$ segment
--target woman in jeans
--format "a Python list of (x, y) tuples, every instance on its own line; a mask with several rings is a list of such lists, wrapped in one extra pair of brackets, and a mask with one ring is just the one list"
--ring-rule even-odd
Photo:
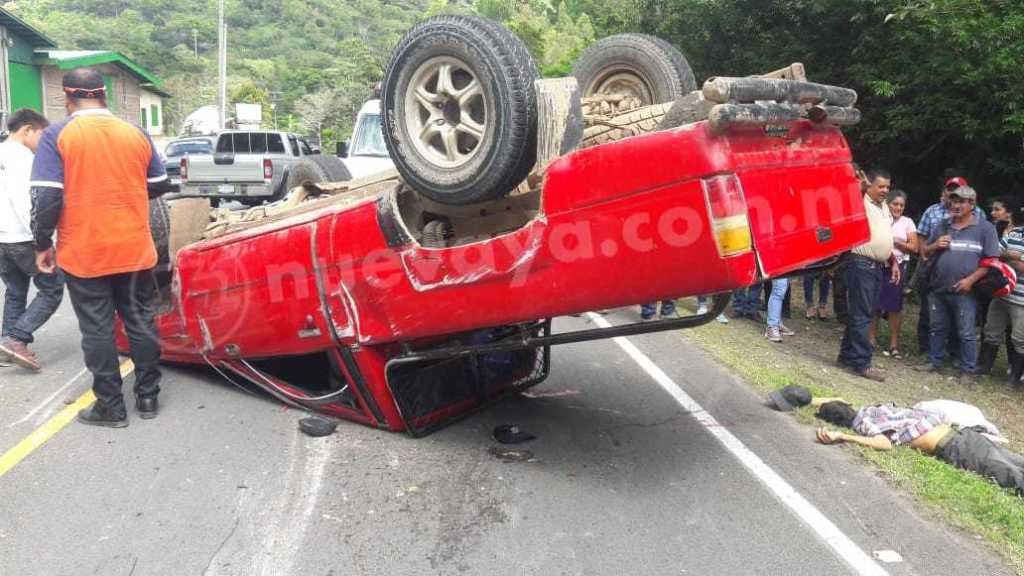
[(783, 336), (792, 336), (796, 334), (782, 323), (783, 303), (789, 284), (788, 278), (779, 278), (771, 281), (771, 293), (768, 301), (767, 328), (766, 326), (765, 336), (769, 341), (778, 343), (783, 341)]
[(915, 224), (910, 218), (904, 216), (907, 200), (907, 194), (901, 190), (896, 190), (888, 195), (887, 201), (893, 221), (892, 228), (894, 243), (893, 253), (899, 263), (901, 273), (899, 283), (893, 284), (889, 275), (883, 279), (878, 301), (878, 309), (870, 327), (870, 340), (873, 346), (877, 347), (878, 318), (883, 315), (887, 318), (890, 329), (890, 344), (883, 354), (901, 359), (902, 355), (898, 348), (898, 341), (901, 330), (903, 311), (903, 286), (910, 254), (918, 252), (918, 243)]

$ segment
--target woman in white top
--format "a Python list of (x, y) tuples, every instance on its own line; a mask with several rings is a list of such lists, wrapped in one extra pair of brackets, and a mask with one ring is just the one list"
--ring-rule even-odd
[(917, 253), (918, 243), (915, 223), (904, 215), (908, 196), (901, 190), (894, 190), (888, 196), (887, 201), (892, 218), (892, 230), (894, 242), (893, 254), (899, 263), (901, 271), (900, 280), (897, 284), (893, 284), (889, 275), (885, 277), (879, 294), (878, 307), (870, 328), (870, 342), (877, 348), (878, 316), (887, 317), (890, 329), (890, 345), (882, 354), (900, 359), (902, 355), (898, 348), (898, 341), (901, 329), (903, 313), (903, 285), (911, 253)]

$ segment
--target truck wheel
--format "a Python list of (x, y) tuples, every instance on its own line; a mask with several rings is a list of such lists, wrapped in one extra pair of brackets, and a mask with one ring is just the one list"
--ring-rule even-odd
[(450, 205), (466, 205), (499, 198), (514, 190), (533, 168), (536, 158), (537, 110), (534, 82), (540, 74), (524, 43), (501, 25), (478, 17), (445, 15), (432, 18), (410, 29), (395, 48), (384, 79), (382, 117), (386, 145), (400, 175), (411, 188), (431, 200)]
[(312, 184), (347, 181), (351, 179), (351, 175), (341, 159), (333, 156), (323, 155), (313, 155), (304, 158), (293, 164), (288, 173), (283, 186), (274, 196), (274, 201), (282, 198), (295, 188), (308, 183)]
[(644, 34), (628, 33), (606, 37), (594, 43), (581, 54), (574, 67), (573, 74), (577, 79), (583, 98), (601, 95), (623, 95), (639, 102), (639, 107), (675, 101), (697, 88), (692, 70), (683, 54), (669, 43), (659, 38)]

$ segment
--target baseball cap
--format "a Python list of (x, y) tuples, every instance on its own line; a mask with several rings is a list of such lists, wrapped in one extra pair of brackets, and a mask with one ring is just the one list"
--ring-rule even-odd
[(975, 190), (968, 186), (964, 185), (950, 191), (949, 196), (957, 196), (966, 200), (977, 201), (977, 195)]
[(777, 410), (782, 411), (791, 411), (798, 407), (806, 406), (811, 403), (812, 395), (808, 389), (802, 386), (796, 385), (790, 385), (774, 391), (769, 394), (768, 399), (770, 405)]
[(945, 188), (950, 189), (956, 187), (956, 188), (963, 187), (967, 187), (968, 183), (966, 179), (960, 176), (956, 176), (948, 179), (945, 183)]

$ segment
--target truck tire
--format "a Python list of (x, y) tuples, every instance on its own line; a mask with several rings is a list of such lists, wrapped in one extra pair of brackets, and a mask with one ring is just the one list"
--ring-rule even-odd
[(605, 122), (598, 123), (588, 127), (584, 131), (581, 149), (655, 131), (661, 129), (665, 115), (673, 105), (672, 103), (664, 103), (644, 107), (619, 115)]
[(625, 95), (638, 100), (641, 107), (671, 102), (697, 89), (696, 82), (691, 68), (683, 54), (669, 43), (659, 38), (644, 34), (628, 33), (606, 37), (596, 42), (583, 51), (574, 66), (573, 74), (577, 79), (583, 98), (599, 95)]
[(307, 183), (315, 184), (331, 182), (341, 182), (351, 180), (351, 175), (341, 159), (333, 156), (323, 155), (306, 156), (291, 166), (284, 181), (284, 185), (275, 196), (275, 200), (282, 198), (295, 188)]
[(466, 205), (499, 198), (514, 190), (532, 169), (536, 161), (537, 109), (534, 81), (540, 77), (537, 68), (524, 43), (501, 25), (478, 17), (446, 15), (432, 18), (412, 28), (395, 47), (384, 79), (382, 113), (385, 143), (400, 175), (411, 189), (431, 200), (448, 205)]
[(149, 201), (150, 225), (151, 234), (156, 250), (158, 259), (154, 271), (160, 286), (169, 283), (170, 275), (172, 268), (169, 250), (170, 230), (170, 216), (169, 207), (165, 199), (158, 198)]

